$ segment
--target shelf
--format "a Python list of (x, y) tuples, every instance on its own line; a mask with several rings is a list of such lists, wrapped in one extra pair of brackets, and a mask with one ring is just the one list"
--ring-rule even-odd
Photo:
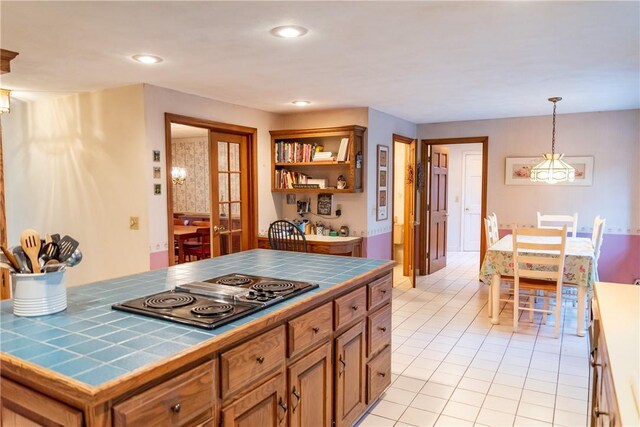
[(291, 193), (360, 193), (364, 190), (360, 189), (343, 189), (329, 188), (321, 189), (316, 188), (312, 189), (272, 189), (272, 192)]
[(279, 162), (274, 165), (278, 167), (295, 166), (334, 166), (345, 165), (347, 166), (351, 164), (351, 161), (314, 161), (310, 162)]

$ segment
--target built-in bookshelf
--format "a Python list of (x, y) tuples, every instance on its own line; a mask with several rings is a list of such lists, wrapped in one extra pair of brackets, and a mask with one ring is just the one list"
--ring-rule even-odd
[[(341, 192), (345, 193), (362, 192), (364, 164), (364, 154), (363, 143), (365, 127), (355, 125), (349, 126), (328, 128), (281, 130), (271, 131), (272, 147), (272, 192), (303, 192), (312, 193)], [(338, 176), (344, 177), (346, 188), (338, 188)]]

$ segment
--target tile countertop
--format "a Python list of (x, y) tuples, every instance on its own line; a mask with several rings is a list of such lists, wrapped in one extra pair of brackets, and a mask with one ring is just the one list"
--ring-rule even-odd
[[(81, 382), (91, 387), (97, 387), (161, 359), (172, 356), (190, 347), (226, 333), (238, 327), (382, 266), (389, 265), (391, 261), (256, 249), (227, 256), (179, 265), (164, 269), (68, 288), (68, 308), (61, 313), (37, 317), (19, 317), (12, 315), (12, 301), (0, 302), (0, 351)], [(207, 330), (111, 309), (112, 304), (174, 288), (176, 285), (229, 274), (238, 273), (318, 283), (320, 287), (213, 330)]]

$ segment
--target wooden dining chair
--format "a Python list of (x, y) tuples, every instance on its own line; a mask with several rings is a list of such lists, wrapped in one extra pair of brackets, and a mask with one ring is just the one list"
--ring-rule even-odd
[(537, 227), (545, 229), (558, 229), (565, 225), (570, 237), (576, 237), (578, 229), (578, 213), (574, 213), (573, 215), (559, 214), (550, 214), (544, 215), (537, 211)]
[(196, 239), (184, 242), (184, 248), (185, 256), (194, 257), (198, 260), (212, 257), (211, 256), (210, 223), (206, 221), (193, 221), (191, 225), (199, 228), (196, 229), (198, 235)]
[[(555, 328), (555, 337), (558, 338), (561, 319), (563, 272), (564, 266), (567, 228), (565, 224), (561, 229), (527, 228), (514, 228), (512, 233), (513, 243), (514, 285), (514, 291), (513, 330), (517, 333), (520, 311), (539, 312), (546, 314), (554, 314)], [(541, 309), (536, 303), (536, 299), (543, 299), (544, 303)], [(554, 310), (549, 309), (549, 305), (550, 301), (554, 301)], [(542, 237), (545, 241), (537, 241), (530, 237)]]
[[(485, 231), (485, 236), (486, 248), (488, 249), (500, 240), (499, 238), (497, 226), (497, 216), (493, 213), (483, 220)], [(512, 302), (513, 292), (513, 277), (509, 276), (501, 276), (500, 289), (498, 289), (500, 302)], [(488, 303), (488, 310), (490, 317), (492, 312), (492, 298), (489, 296)]]
[(598, 214), (594, 221), (594, 225), (592, 235), (592, 243), (594, 250), (594, 258), (593, 269), (594, 273), (595, 281), (599, 281), (598, 266), (598, 261), (600, 254), (606, 222), (606, 219), (602, 218)]
[(271, 248), (277, 250), (281, 250), (303, 252), (307, 252), (307, 245), (305, 236), (294, 223), (284, 220), (278, 220), (270, 224), (268, 231), (268, 236)]

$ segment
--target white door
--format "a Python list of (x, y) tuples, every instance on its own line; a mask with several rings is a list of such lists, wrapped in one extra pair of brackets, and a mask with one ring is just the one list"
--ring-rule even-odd
[(463, 251), (479, 251), (481, 234), (480, 227), (482, 184), (482, 153), (470, 152), (464, 154), (464, 174), (463, 205), (464, 209), (463, 214), (463, 227), (462, 231)]

